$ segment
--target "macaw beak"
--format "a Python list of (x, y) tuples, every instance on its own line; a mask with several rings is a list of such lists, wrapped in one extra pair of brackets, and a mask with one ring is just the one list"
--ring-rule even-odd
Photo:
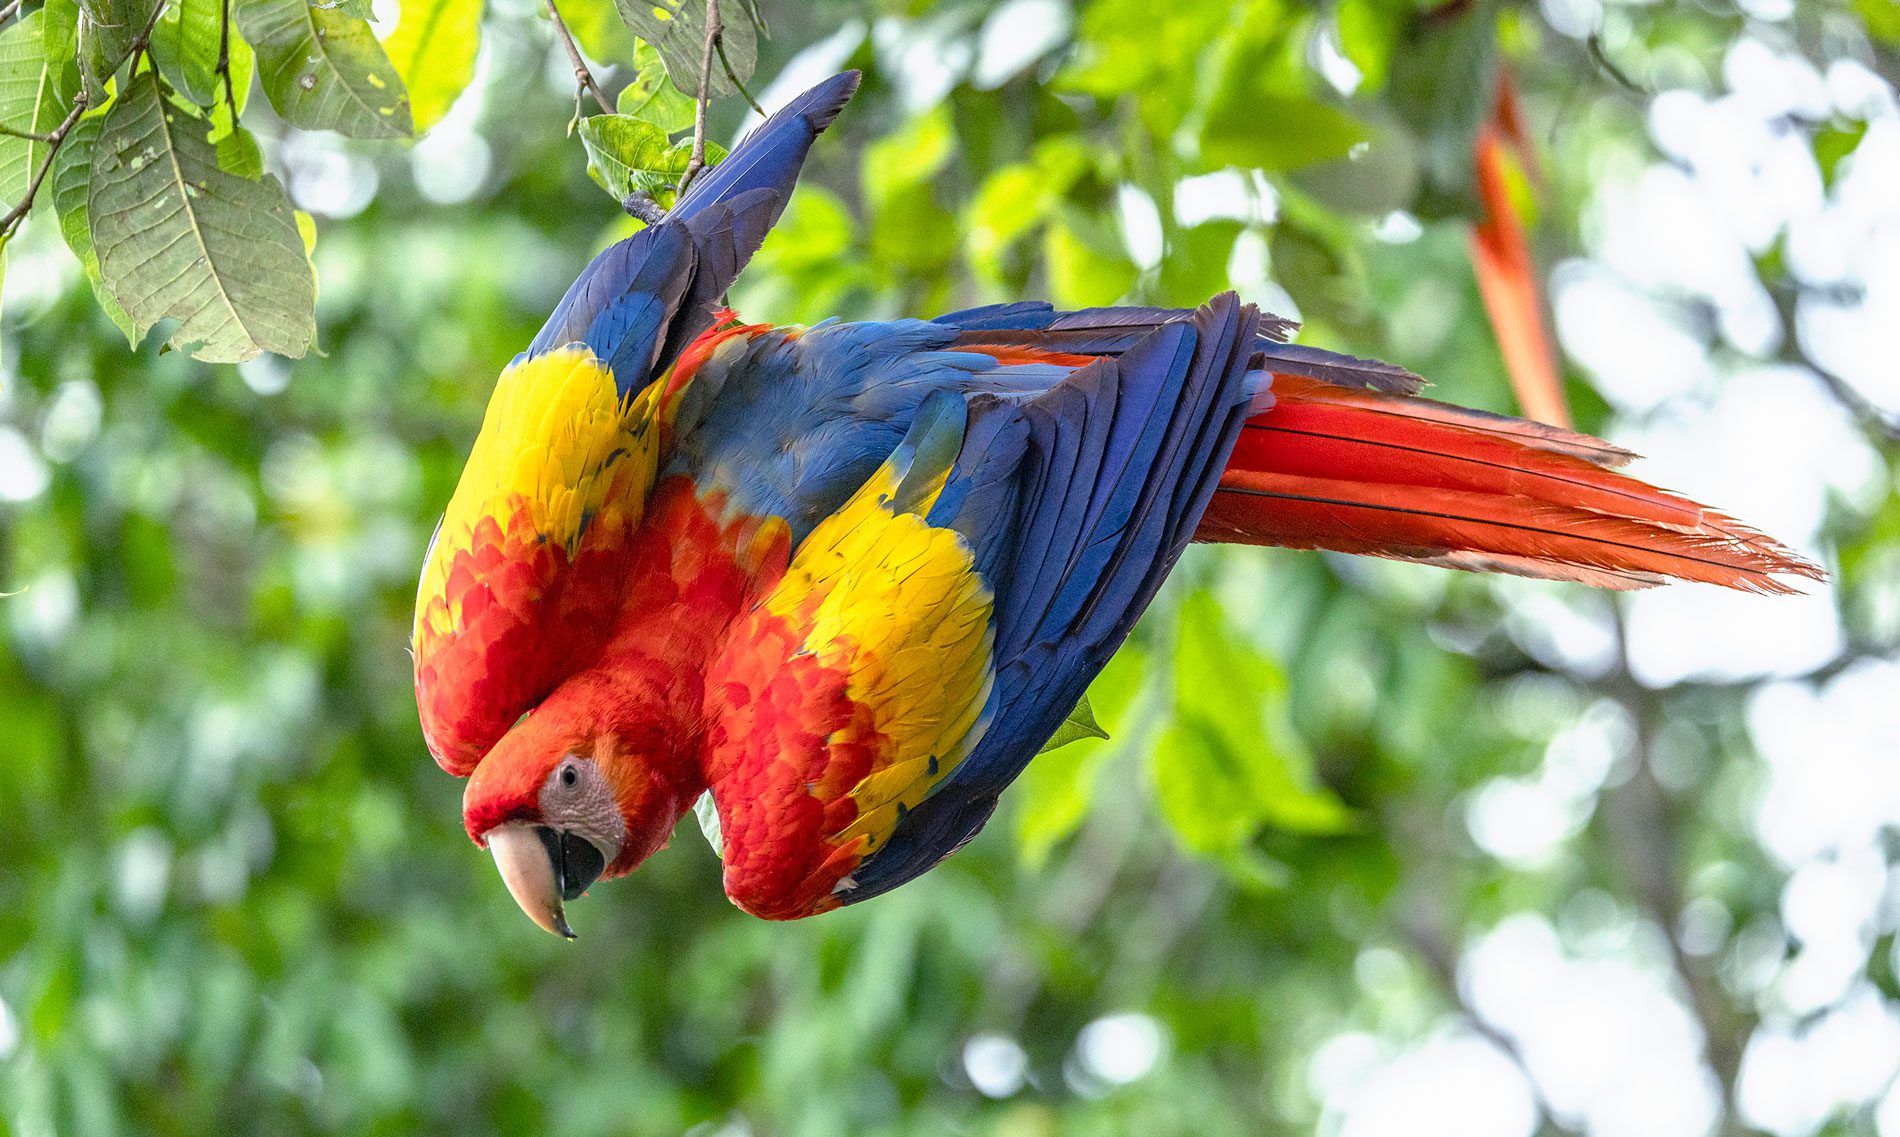
[(526, 915), (543, 929), (570, 940), (576, 937), (564, 917), (564, 902), (580, 897), (605, 869), (606, 858), (593, 844), (578, 835), (545, 826), (516, 821), (500, 825), (487, 834), (486, 841), (508, 890)]

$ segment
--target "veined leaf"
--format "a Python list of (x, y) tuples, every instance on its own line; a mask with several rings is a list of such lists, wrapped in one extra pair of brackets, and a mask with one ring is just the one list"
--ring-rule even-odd
[[(664, 130), (650, 122), (623, 115), (595, 115), (583, 119), (578, 130), (589, 159), (588, 174), (620, 202), (633, 192), (643, 192), (653, 197), (663, 208), (671, 208), (676, 186), (691, 157), (690, 140), (672, 141)], [(708, 142), (705, 158), (709, 166), (726, 157), (724, 149)]]
[(78, 0), (82, 18), (80, 25), (80, 61), (88, 79), (102, 87), (124, 61), (161, 0)]
[[(217, 69), (225, 0), (172, 0), (154, 27), (151, 46), (163, 76), (178, 91), (198, 106), (209, 107), (224, 97), (223, 83)], [(232, 93), (241, 113), (248, 97), (255, 68), (255, 53), (240, 33), (234, 17), (230, 30), (228, 46)]]
[[(655, 47), (674, 86), (688, 95), (697, 96), (703, 59), (707, 9), (706, 0), (613, 0), (622, 20), (638, 37)], [(722, 55), (715, 54), (708, 84), (714, 97), (737, 93), (733, 77), (743, 84), (755, 69), (757, 56), (756, 27), (743, 0), (721, 0)]]
[(1082, 698), (1050, 739), (1044, 745), (1038, 754), (1044, 754), (1085, 738), (1106, 739), (1110, 736), (1096, 721), (1088, 696), (1085, 692)]
[(170, 341), (176, 347), (193, 346), (196, 357), (213, 362), (238, 362), (267, 351), (297, 358), (308, 349), (314, 336), (314, 283), (298, 229), (280, 184), (269, 175), (254, 181), (223, 171), (203, 123), (171, 105), (161, 94), (157, 77), (149, 72), (133, 78), (106, 116), (93, 150), (93, 170), (88, 205), (92, 237), (104, 281), (141, 333), (165, 318), (181, 321)]
[(472, 80), (479, 50), (482, 0), (405, 0), (396, 30), (383, 44), (390, 60), (408, 88), (415, 132), (424, 132), (440, 121)]
[[(10, 131), (43, 135), (53, 130), (64, 118), (70, 106), (76, 80), (70, 60), (49, 60), (43, 40), (44, 11), (34, 11), (0, 32), (0, 123)], [(33, 176), (47, 158), (51, 147), (44, 141), (0, 134), (0, 212), (24, 198)]]
[(239, 0), (237, 11), (241, 28), (256, 50), (264, 89), (274, 109), (293, 125), (312, 130), (329, 129), (360, 138), (409, 138), (414, 132), (408, 94), (403, 81), (366, 21), (337, 8), (310, 5), (301, 0)]
[(634, 55), (635, 78), (617, 95), (617, 108), (620, 114), (650, 122), (668, 133), (691, 128), (695, 118), (696, 105), (693, 99), (669, 83), (664, 65), (657, 51), (651, 44), (640, 41)]
[(91, 235), (88, 197), (95, 144), (104, 122), (104, 112), (92, 112), (76, 123), (57, 154), (51, 176), (52, 199), (63, 237), (84, 270), (100, 306), (127, 337), (128, 345), (135, 348), (140, 339), (136, 326), (104, 285)]

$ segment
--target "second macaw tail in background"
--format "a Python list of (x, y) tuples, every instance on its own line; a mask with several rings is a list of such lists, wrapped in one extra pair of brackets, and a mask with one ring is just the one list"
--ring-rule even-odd
[(1524, 225), (1507, 185), (1507, 153), (1514, 152), (1527, 170), (1532, 158), (1509, 70), (1500, 73), (1493, 115), (1481, 126), (1474, 148), (1474, 180), (1482, 211), (1469, 239), (1475, 277), (1521, 410), (1532, 419), (1567, 427), (1571, 421), (1545, 312), (1545, 301)]
[(1335, 385), (1280, 373), (1258, 400), (1195, 536), (1200, 540), (1368, 554), (1460, 568), (1575, 581), (1621, 589), (1648, 587), (1672, 577), (1764, 593), (1791, 592), (1783, 574), (1823, 580), (1823, 571), (1764, 535), (1687, 499), (1611, 470), (1634, 456), (1597, 439), (1548, 426), (1415, 398)]

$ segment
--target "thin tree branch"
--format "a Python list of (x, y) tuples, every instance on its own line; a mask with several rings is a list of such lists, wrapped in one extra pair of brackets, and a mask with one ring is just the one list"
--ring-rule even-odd
[(221, 19), (219, 52), (215, 72), (222, 77), (226, 102), (230, 113), (231, 128), (234, 133), (238, 127), (239, 112), (235, 102), (234, 82), (231, 74), (230, 51), (231, 0), (221, 0)]
[(11, 2), (0, 8), (0, 24), (16, 15), (22, 6), (24, 0), (11, 0)]
[(563, 47), (573, 67), (577, 84), (576, 107), (576, 118), (580, 117), (581, 98), (583, 94), (592, 96), (602, 113), (612, 114), (615, 110), (603, 93), (560, 14), (554, 0), (545, 0), (545, 4), (559, 41)]
[(710, 85), (713, 63), (722, 30), (719, 0), (707, 0), (705, 37), (696, 100), (692, 152), (676, 188), (676, 195), (683, 195), (705, 165), (706, 118), (711, 96)]
[(25, 131), (0, 123), (0, 135), (36, 142), (46, 143), (53, 141), (53, 136), (50, 132), (40, 133)]
[(89, 94), (82, 88), (75, 93), (72, 106), (66, 117), (55, 129), (42, 139), (48, 146), (47, 153), (34, 174), (22, 200), (0, 219), (0, 243), (10, 239), (21, 221), (31, 209), (38, 192), (49, 173), (58, 150), (89, 104)]

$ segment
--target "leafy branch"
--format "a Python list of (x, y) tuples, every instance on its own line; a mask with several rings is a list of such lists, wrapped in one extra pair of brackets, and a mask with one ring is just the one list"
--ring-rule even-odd
[[(6, 135), (44, 144), (47, 150), (33, 173), (22, 198), (5, 214), (0, 216), (0, 247), (10, 240), (32, 208), (40, 190), (51, 172), (59, 150), (90, 105), (91, 97), (83, 85), (74, 94), (71, 106), (62, 121), (51, 131), (42, 133), (19, 131), (5, 128)], [(130, 45), (127, 55), (136, 69), (138, 57), (148, 53), (151, 36), (166, 5), (162, 2), (154, 5), (151, 15)], [(17, 11), (21, 0), (16, 0), (0, 14), (0, 22)]]
[(48, 148), (45, 156), (33, 174), (24, 197), (0, 218), (0, 247), (10, 239), (30, 210), (41, 187), (50, 172), (59, 148), (85, 111), (89, 103), (89, 96), (83, 88), (75, 93), (72, 107), (62, 122), (52, 131), (42, 136), (21, 132), (7, 131), (11, 135), (45, 143)]

